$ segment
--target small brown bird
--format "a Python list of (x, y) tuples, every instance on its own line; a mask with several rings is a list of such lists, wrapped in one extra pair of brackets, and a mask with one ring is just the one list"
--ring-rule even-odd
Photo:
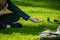
[(47, 19), (48, 22), (52, 23), (49, 17)]
[(50, 22), (50, 18), (48, 16), (47, 21)]
[(60, 20), (56, 19), (54, 19), (54, 21), (55, 23), (60, 24)]

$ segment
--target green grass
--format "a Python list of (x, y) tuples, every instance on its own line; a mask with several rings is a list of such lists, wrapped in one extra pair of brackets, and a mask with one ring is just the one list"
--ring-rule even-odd
[[(27, 1), (23, 1), (21, 0), (22, 1), (16, 0), (16, 1), (12, 1), (21, 9), (27, 14), (30, 15), (31, 17), (35, 17), (41, 20), (43, 20), (43, 22), (35, 23), (28, 20), (28, 21), (25, 21), (24, 19), (21, 18), (21, 19), (18, 21), (21, 22), (23, 24), (23, 27), (21, 28), (2, 29), (2, 30), (0, 30), (0, 40), (36, 40), (38, 38), (38, 33), (44, 31), (47, 27), (53, 31), (56, 31), (56, 29), (60, 24), (54, 23), (54, 21), (52, 20), (57, 19), (60, 20), (60, 10), (59, 10), (59, 7), (60, 7), (59, 5), (57, 5), (57, 2), (54, 3), (54, 4), (53, 4), (53, 1), (49, 1), (49, 2), (47, 2), (43, 0), (44, 2), (41, 2), (41, 1), (38, 2), (38, 1), (35, 1), (33, 0), (33, 1), (27, 0)], [(51, 20), (52, 23), (47, 22), (47, 17), (49, 17)], [(25, 5), (21, 5), (21, 4), (25, 4)], [(55, 5), (55, 6), (52, 6), (52, 5)], [(50, 4), (52, 2), (52, 4)], [(48, 5), (46, 5), (48, 3)], [(19, 3), (19, 2), (21, 2)], [(20, 3), (22, 3), (20, 4)], [(40, 4), (40, 3), (42, 3)], [(58, 1), (59, 2), (59, 1)], [(17, 4), (16, 3), (17, 3)], [(56, 4), (55, 3), (56, 3)]]
[(6, 35), (0, 34), (0, 38), (1, 36), (0, 40), (34, 40), (36, 37), (37, 39), (37, 35), (33, 35), (29, 34), (30, 35), (24, 34), (17, 33), (13, 33), (10, 35)]

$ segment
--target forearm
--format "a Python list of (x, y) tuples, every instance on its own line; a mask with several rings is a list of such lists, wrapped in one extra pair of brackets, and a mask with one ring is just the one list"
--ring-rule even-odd
[(15, 13), (18, 13), (23, 19), (27, 20), (31, 17), (30, 16), (26, 14), (20, 9), (11, 2), (11, 0), (8, 1), (9, 6), (8, 9)]

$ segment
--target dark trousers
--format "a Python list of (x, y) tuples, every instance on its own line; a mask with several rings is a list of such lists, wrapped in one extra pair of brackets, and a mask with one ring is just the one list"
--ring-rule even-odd
[(20, 18), (20, 16), (16, 13), (8, 13), (10, 14), (5, 14), (0, 16), (0, 27), (2, 27), (2, 25), (6, 24), (10, 24), (19, 20)]

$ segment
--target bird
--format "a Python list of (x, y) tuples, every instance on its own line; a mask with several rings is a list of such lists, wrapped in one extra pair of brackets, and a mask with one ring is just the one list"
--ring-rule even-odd
[(52, 23), (49, 17), (47, 17), (47, 21), (50, 23)]
[(50, 22), (50, 18), (48, 16), (47, 21)]
[(56, 19), (54, 19), (54, 21), (55, 23), (60, 24), (60, 20)]

